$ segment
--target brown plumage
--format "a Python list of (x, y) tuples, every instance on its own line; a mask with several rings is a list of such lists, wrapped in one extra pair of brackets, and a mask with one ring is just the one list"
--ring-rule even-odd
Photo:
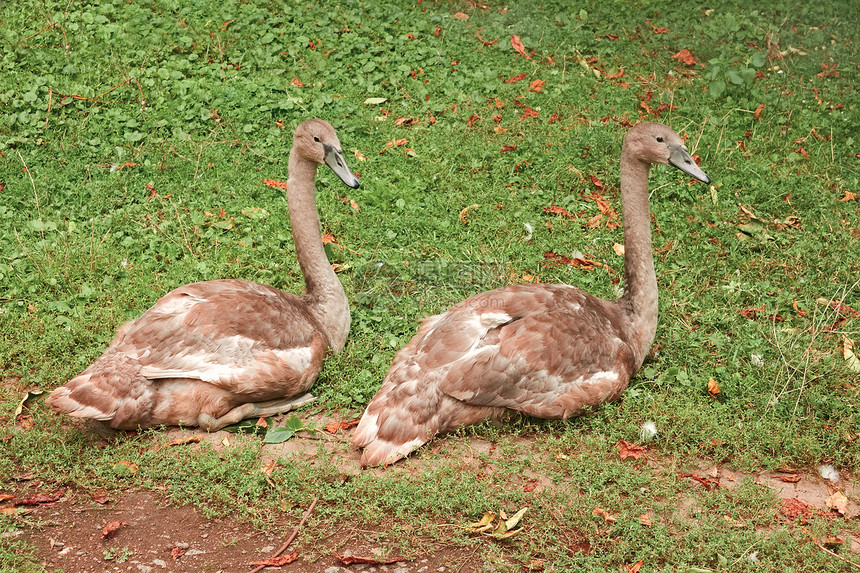
[(617, 301), (606, 301), (568, 285), (530, 284), (513, 285), (478, 294), (456, 305), (445, 313), (427, 318), (409, 344), (397, 354), (380, 390), (368, 405), (352, 439), (355, 445), (363, 448), (362, 465), (392, 464), (431, 439), (434, 435), (499, 416), (510, 410), (541, 418), (560, 419), (578, 415), (584, 407), (618, 399), (646, 356), (655, 336), (657, 320), (657, 285), (651, 250), (650, 213), (648, 203), (648, 170), (652, 163), (670, 164), (706, 183), (710, 180), (691, 158), (678, 135), (663, 124), (643, 123), (631, 129), (625, 137), (621, 161), (621, 194), (624, 229), (626, 289)]
[(290, 155), (287, 195), (293, 237), (307, 292), (300, 296), (250, 281), (218, 280), (183, 285), (167, 294), (139, 318), (122, 326), (106, 351), (82, 373), (54, 391), (46, 401), (57, 411), (102, 422), (115, 429), (135, 429), (164, 425), (186, 425), (215, 430), (248, 417), (270, 415), (292, 409), (314, 398), (306, 393), (316, 379), (327, 351), (340, 352), (349, 332), (350, 314), (346, 294), (327, 260), (320, 235), (320, 223), (315, 201), (314, 177), (319, 164), (326, 163), (349, 187), (359, 187), (359, 181), (347, 167), (334, 129), (325, 121), (313, 118), (297, 126)]

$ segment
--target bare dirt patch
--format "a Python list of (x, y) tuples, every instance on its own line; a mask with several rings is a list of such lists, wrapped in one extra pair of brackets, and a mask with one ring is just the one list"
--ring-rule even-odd
[[(254, 569), (253, 562), (271, 558), (298, 524), (297, 511), (275, 518), (275, 523), (263, 532), (233, 517), (209, 519), (193, 506), (174, 506), (160, 491), (115, 491), (102, 497), (91, 492), (68, 489), (58, 499), (31, 506), (19, 529), (10, 533), (35, 548), (39, 559), (49, 570), (76, 572), (247, 572)], [(303, 548), (301, 534), (285, 553), (299, 552), (297, 560), (282, 569), (270, 568), (266, 571), (343, 573), (353, 571), (396, 573), (469, 572), (482, 570), (481, 548), (444, 545), (428, 546), (425, 551), (401, 561), (384, 564), (355, 564), (347, 566), (334, 555), (390, 558), (378, 544), (378, 533), (345, 526), (329, 537), (314, 539)], [(860, 515), (853, 477), (845, 474), (835, 484), (816, 474), (764, 472), (749, 474), (706, 463), (678, 472), (669, 460), (645, 459), (636, 461), (638, 470), (665, 474), (668, 470), (691, 481), (691, 487), (716, 487), (732, 489), (747, 479), (774, 492), (780, 500), (797, 500), (812, 509), (829, 513), (828, 500), (838, 491), (847, 497), (843, 515), (850, 520)], [(273, 460), (312, 460), (322, 452), (337, 456), (339, 473), (404, 471), (422, 473), (431, 464), (442, 463), (452, 455), (479, 471), (491, 471), (501, 455), (494, 443), (480, 438), (435, 441), (431, 447), (449, 450), (443, 460), (434, 456), (412, 457), (393, 468), (362, 470), (359, 465), (359, 453), (349, 446), (347, 433), (301, 432), (289, 442), (264, 447), (260, 465)], [(194, 430), (170, 429), (166, 435), (173, 440), (196, 436), (222, 449), (241, 438), (225, 432), (207, 434)], [(40, 494), (56, 493), (55, 487), (22, 479), (15, 490), (0, 492), (8, 497), (0, 506)], [(567, 483), (556, 483), (538, 474), (521, 476), (531, 491), (571, 486)], [(525, 436), (515, 438), (517, 449), (533, 453), (532, 441)], [(860, 539), (844, 539), (851, 552), (860, 551)], [(685, 499), (679, 497), (678, 510), (683, 514)], [(105, 535), (105, 527), (116, 529)], [(318, 428), (328, 420), (319, 420)]]

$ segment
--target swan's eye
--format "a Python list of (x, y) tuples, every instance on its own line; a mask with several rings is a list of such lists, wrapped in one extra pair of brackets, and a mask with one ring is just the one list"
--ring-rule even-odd
[(313, 138), (315, 142), (320, 142), (320, 140), (317, 136), (313, 136), (315, 137)]
[(658, 142), (662, 142), (664, 141), (663, 138), (658, 136), (657, 138), (656, 136), (656, 141)]

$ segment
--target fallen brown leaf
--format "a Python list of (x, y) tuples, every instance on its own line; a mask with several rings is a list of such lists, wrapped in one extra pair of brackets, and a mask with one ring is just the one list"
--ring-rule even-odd
[(639, 573), (643, 565), (644, 561), (641, 560), (629, 567), (628, 572), (629, 573)]
[[(504, 83), (515, 83), (519, 81), (523, 80), (526, 78), (526, 74), (523, 73), (504, 80)], [(502, 107), (501, 105), (497, 105), (500, 103), (498, 99), (496, 99), (497, 107)]]
[(166, 444), (168, 446), (174, 446), (190, 444), (195, 443), (199, 443), (203, 437), (200, 436), (194, 436), (190, 437), (175, 438)]
[(708, 382), (707, 389), (709, 395), (713, 397), (717, 396), (721, 392), (718, 384), (715, 379), (711, 377)]
[(683, 49), (671, 57), (672, 58), (687, 65), (695, 65), (698, 63), (692, 54), (689, 49)]
[(523, 44), (519, 36), (515, 35), (511, 35), (511, 44), (515, 51), (524, 57), (530, 60), (532, 59), (526, 52)]
[(62, 498), (65, 493), (66, 489), (61, 489), (51, 494), (38, 494), (32, 497), (18, 500), (13, 503), (17, 506), (33, 506), (47, 504), (55, 502)]
[(264, 184), (271, 187), (276, 188), (287, 189), (287, 183), (282, 181), (266, 179), (262, 179)]
[(647, 452), (647, 448), (634, 444), (628, 442), (624, 440), (619, 440), (616, 445), (620, 458), (623, 460), (629, 457), (636, 459), (641, 458)]
[(828, 508), (836, 511), (843, 516), (845, 516), (847, 512), (848, 498), (843, 493), (836, 491), (824, 501)]
[(488, 46), (496, 44), (498, 42), (498, 38), (491, 41), (484, 40), (481, 36), (481, 30), (480, 28), (477, 32), (477, 36), (479, 40), (484, 46)]
[(128, 526), (130, 524), (120, 521), (114, 521), (109, 523), (102, 529), (102, 533), (101, 535), (102, 539), (106, 539), (110, 537), (120, 528), (124, 526)]
[(557, 214), (572, 219), (577, 217), (563, 208), (556, 205), (552, 205), (551, 207), (543, 208), (544, 212), (552, 214)]
[(537, 93), (543, 90), (544, 80), (537, 79), (532, 81), (528, 89), (528, 90), (532, 92)]
[(356, 418), (348, 421), (333, 422), (327, 425), (323, 428), (328, 432), (334, 434), (341, 430), (345, 430), (353, 427), (358, 425), (360, 418)]
[(93, 501), (101, 505), (105, 504), (109, 501), (108, 492), (103, 488), (99, 488), (90, 492), (90, 496)]
[(684, 473), (679, 475), (682, 477), (686, 477), (694, 480), (703, 485), (707, 491), (711, 491), (711, 489), (719, 486), (719, 482), (700, 476), (695, 473)]
[(782, 475), (776, 477), (782, 481), (788, 483), (796, 483), (801, 482), (802, 476), (798, 475)]
[(603, 509), (597, 506), (592, 512), (592, 516), (602, 517), (605, 523), (616, 523), (618, 520)]
[(171, 556), (174, 561), (178, 561), (178, 559), (184, 555), (188, 550), (175, 545), (171, 550)]
[(293, 562), (297, 560), (299, 556), (299, 552), (294, 552), (289, 554), (288, 554), (252, 562), (251, 565), (271, 567), (282, 567), (282, 566)]
[(845, 195), (841, 200), (840, 198), (839, 202), (845, 202), (853, 200), (856, 200), (858, 196), (857, 194), (849, 191), (845, 191)]
[(649, 515), (645, 514), (641, 514), (643, 515), (640, 515), (639, 520), (640, 524), (646, 527), (651, 527), (652, 525), (652, 521)]

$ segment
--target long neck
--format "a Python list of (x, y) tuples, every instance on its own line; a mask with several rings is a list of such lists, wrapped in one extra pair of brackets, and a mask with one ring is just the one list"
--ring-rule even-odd
[(658, 306), (658, 294), (651, 242), (650, 214), (648, 196), (648, 177), (649, 165), (630, 157), (626, 149), (622, 152), (621, 167), (621, 193), (625, 256), (624, 264), (626, 285), (621, 300), (630, 322), (631, 342), (636, 356), (638, 370), (650, 348), (656, 333)]
[(294, 149), (289, 156), (289, 178), (287, 184), (287, 196), (292, 233), (299, 264), (304, 276), (307, 296), (311, 299), (310, 309), (320, 321), (332, 349), (337, 353), (343, 348), (349, 331), (350, 314), (347, 299), (343, 288), (326, 257), (321, 237), (319, 216), (315, 200), (314, 178), (316, 173), (317, 164), (302, 158)]

